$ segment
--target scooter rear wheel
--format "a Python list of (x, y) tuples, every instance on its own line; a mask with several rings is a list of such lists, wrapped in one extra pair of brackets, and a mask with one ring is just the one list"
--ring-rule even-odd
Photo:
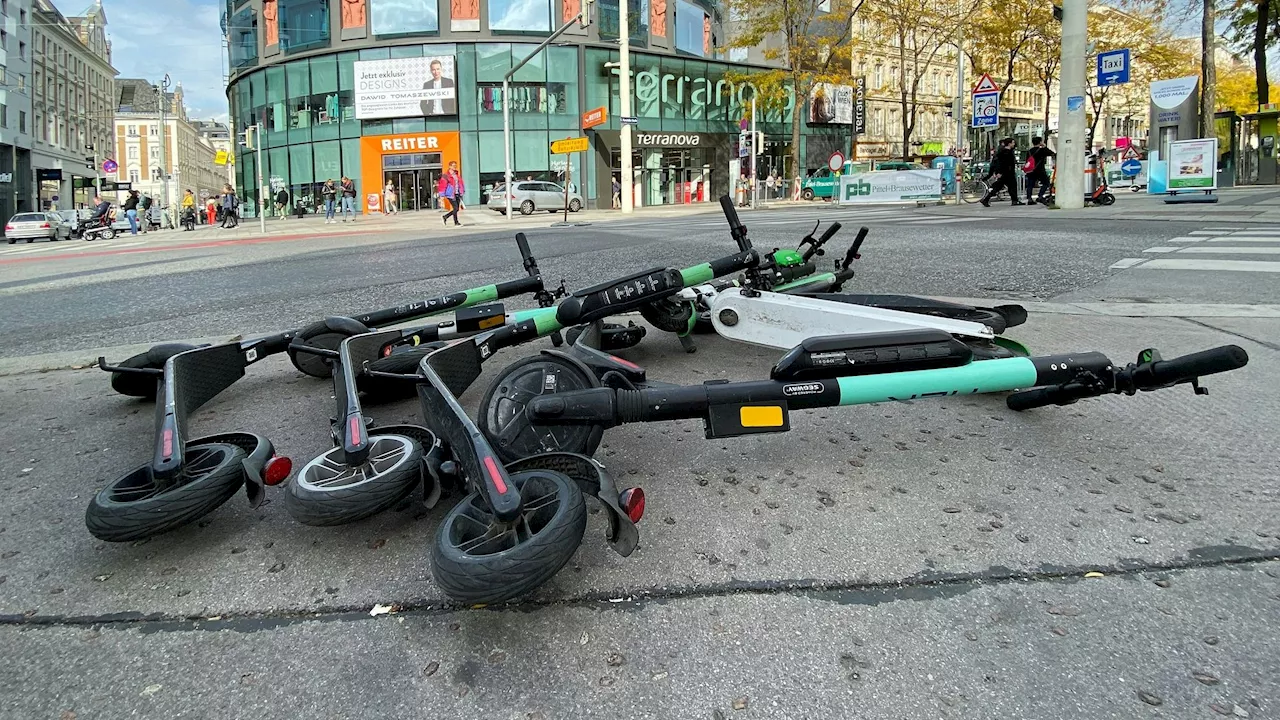
[(110, 542), (124, 542), (143, 539), (175, 529), (209, 514), (232, 496), (244, 483), (244, 469), (242, 463), (246, 456), (242, 449), (232, 444), (213, 443), (186, 447), (186, 464), (179, 476), (163, 486), (155, 481), (150, 465), (143, 465), (117, 479), (94, 496), (86, 512), (85, 524), (93, 537)]
[[(119, 367), (131, 368), (162, 369), (168, 358), (179, 353), (196, 348), (196, 345), (181, 343), (165, 343), (154, 346), (146, 351), (126, 359), (118, 364)], [(157, 382), (154, 376), (143, 374), (114, 372), (111, 378), (112, 388), (119, 394), (151, 400), (155, 400), (157, 389)]]
[(563, 473), (545, 470), (531, 470), (511, 474), (510, 480), (520, 491), (523, 503), (521, 515), (512, 523), (500, 523), (493, 517), (479, 493), (471, 493), (449, 511), (442, 521), (432, 551), (432, 574), (436, 583), (445, 594), (456, 601), (472, 604), (497, 603), (528, 593), (548, 581), (570, 560), (584, 537), (587, 515), (583, 494), (575, 482)]
[[(368, 370), (379, 372), (416, 375), (422, 359), (438, 348), (444, 347), (447, 343), (440, 341), (433, 341), (417, 346), (397, 346), (393, 348), (391, 354), (369, 363)], [(371, 403), (383, 403), (406, 399), (416, 395), (416, 386), (412, 383), (360, 374), (356, 377), (357, 387)]]
[[(323, 320), (314, 323), (300, 330), (294, 339), (296, 343), (336, 351), (344, 339), (358, 333), (345, 331), (340, 327), (336, 327), (328, 321)], [(320, 378), (328, 378), (332, 376), (332, 364), (329, 359), (314, 354), (295, 351), (291, 349), (288, 353), (292, 364), (300, 371), (310, 376)]]
[(504, 464), (545, 452), (570, 452), (592, 457), (602, 438), (603, 427), (582, 425), (540, 426), (531, 424), (526, 418), (525, 407), (533, 398), (546, 394), (599, 387), (599, 380), (569, 360), (553, 355), (542, 354), (521, 359), (505, 368), (486, 393), (480, 404), (478, 424)]

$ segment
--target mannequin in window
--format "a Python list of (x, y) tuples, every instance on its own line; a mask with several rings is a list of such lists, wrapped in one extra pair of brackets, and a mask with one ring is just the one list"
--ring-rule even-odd
[(341, 25), (343, 29), (356, 28), (364, 28), (366, 25), (366, 12), (365, 8), (366, 0), (342, 0), (341, 13)]
[(279, 41), (278, 24), (278, 15), (277, 0), (263, 0), (262, 7), (262, 15), (264, 20), (265, 30), (265, 46), (277, 45)]

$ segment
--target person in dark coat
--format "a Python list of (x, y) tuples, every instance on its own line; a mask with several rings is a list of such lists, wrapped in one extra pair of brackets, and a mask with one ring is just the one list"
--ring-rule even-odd
[[(1032, 168), (1026, 173), (1024, 181), (1026, 187), (1027, 203), (1032, 204), (1037, 202), (1044, 204), (1050, 185), (1050, 180), (1047, 170), (1047, 160), (1052, 157), (1056, 157), (1056, 153), (1045, 145), (1041, 137), (1033, 137), (1032, 142), (1032, 147), (1027, 154), (1028, 161), (1032, 163)], [(1033, 201), (1032, 194), (1038, 183), (1040, 188), (1037, 198)]]
[(992, 162), (988, 177), (991, 181), (988, 192), (980, 201), (985, 207), (990, 207), (990, 199), (1002, 188), (1007, 189), (1012, 199), (1012, 205), (1019, 206), (1026, 204), (1018, 199), (1016, 183), (1016, 155), (1013, 148), (1014, 140), (1010, 138), (1004, 138), (1001, 142)]

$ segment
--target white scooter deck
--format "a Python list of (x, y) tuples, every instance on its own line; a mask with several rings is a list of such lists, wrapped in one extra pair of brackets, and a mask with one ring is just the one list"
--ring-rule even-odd
[(711, 288), (698, 288), (704, 298), (710, 297), (711, 320), (717, 333), (730, 340), (780, 349), (789, 349), (812, 337), (890, 332), (911, 329), (932, 328), (963, 337), (991, 340), (996, 334), (984, 324), (914, 313), (770, 292), (761, 292), (754, 296), (744, 295), (741, 288), (730, 288), (718, 292)]

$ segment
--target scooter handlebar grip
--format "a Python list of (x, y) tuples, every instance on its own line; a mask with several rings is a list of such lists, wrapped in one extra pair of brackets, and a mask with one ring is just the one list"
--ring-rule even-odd
[(781, 278), (782, 282), (791, 282), (811, 275), (817, 271), (813, 262), (808, 262), (800, 265), (787, 267), (778, 268), (777, 272)]
[(518, 232), (515, 237), (517, 245), (522, 257), (527, 261), (532, 255), (531, 250), (526, 236), (523, 232)]
[[(1248, 361), (1248, 354), (1244, 349), (1236, 345), (1226, 345), (1215, 348), (1170, 359), (1151, 363), (1149, 372), (1144, 374), (1143, 380), (1150, 380), (1150, 387), (1157, 387), (1189, 381), (1197, 377), (1234, 370), (1245, 366)], [(1139, 381), (1138, 388), (1145, 389), (1149, 383)]]
[(817, 246), (821, 246), (831, 239), (841, 228), (841, 223), (837, 222), (833, 222), (824, 232), (818, 240), (816, 244)]
[(713, 275), (717, 278), (754, 267), (759, 261), (758, 253), (752, 249), (709, 262)]
[(731, 199), (727, 194), (720, 197), (720, 202), (724, 214), (727, 220), (731, 230), (736, 230), (742, 227), (742, 224)]
[(1060, 386), (1049, 386), (1020, 391), (1010, 394), (1006, 399), (1007, 408), (1016, 411), (1023, 411), (1050, 405), (1067, 404), (1073, 401), (1075, 397), (1068, 393)]

